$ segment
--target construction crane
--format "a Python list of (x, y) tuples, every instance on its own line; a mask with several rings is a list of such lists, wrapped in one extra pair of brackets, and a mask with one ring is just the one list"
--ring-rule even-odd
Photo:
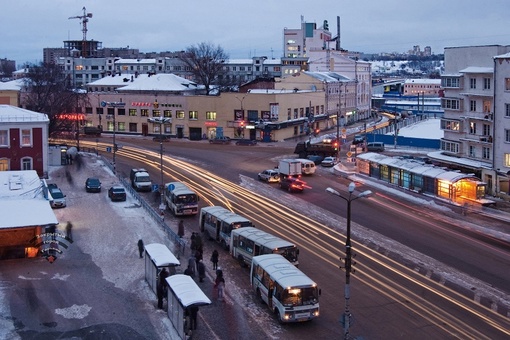
[(82, 29), (83, 35), (83, 41), (86, 41), (87, 23), (89, 19), (87, 18), (92, 18), (92, 13), (86, 13), (86, 9), (87, 8), (83, 7), (83, 15), (70, 17), (67, 19), (80, 19), (83, 27)]

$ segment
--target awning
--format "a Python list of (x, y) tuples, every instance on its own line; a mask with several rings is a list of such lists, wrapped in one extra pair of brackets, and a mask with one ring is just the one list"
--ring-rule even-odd
[(175, 266), (180, 265), (180, 262), (174, 255), (165, 245), (157, 243), (153, 243), (145, 246), (146, 253), (152, 260), (157, 267), (161, 267), (174, 265)]
[(176, 274), (170, 276), (166, 278), (168, 284), (173, 293), (177, 298), (183, 307), (185, 308), (192, 305), (196, 305), (198, 306), (211, 304), (211, 300), (207, 297), (190, 276), (182, 274)]

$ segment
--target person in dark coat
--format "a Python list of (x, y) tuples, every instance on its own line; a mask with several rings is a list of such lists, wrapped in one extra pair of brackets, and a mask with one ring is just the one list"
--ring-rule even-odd
[(143, 256), (144, 248), (144, 244), (142, 239), (139, 239), (138, 243), (139, 257), (142, 258)]
[(195, 330), (197, 329), (197, 318), (198, 310), (199, 310), (198, 306), (193, 305), (189, 307), (188, 306), (190, 318), (190, 329)]
[(184, 224), (183, 220), (180, 220), (178, 226), (178, 235), (181, 239), (184, 235)]
[(197, 249), (195, 252), (195, 256), (196, 268), (197, 268), (196, 270), (198, 271), (199, 262), (203, 259), (203, 257), (201, 249)]
[(217, 270), (218, 269), (218, 265), (219, 255), (218, 251), (215, 249), (212, 254), (211, 257), (211, 261), (213, 264), (213, 270)]
[(197, 265), (197, 270), (199, 278), (199, 282), (203, 282), (203, 281), (205, 277), (205, 266), (201, 258)]
[(163, 298), (166, 297), (166, 279), (169, 275), (168, 271), (164, 268), (163, 268), (159, 275), (158, 283), (157, 288), (158, 305), (158, 309), (162, 309), (163, 307)]
[(193, 277), (193, 271), (192, 266), (188, 265), (187, 269), (184, 272), (184, 274), (189, 276), (192, 277)]
[(70, 240), (72, 241), (72, 228), (73, 226), (71, 222), (69, 221), (68, 221), (65, 229), (66, 231), (66, 237)]

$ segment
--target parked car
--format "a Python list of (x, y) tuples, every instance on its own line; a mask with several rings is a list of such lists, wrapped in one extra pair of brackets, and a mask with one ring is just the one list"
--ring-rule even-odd
[(170, 136), (166, 135), (156, 135), (153, 137), (153, 141), (158, 142), (166, 142), (170, 141)]
[(99, 179), (97, 178), (87, 178), (85, 185), (86, 192), (101, 192), (101, 183)]
[(229, 144), (231, 143), (231, 139), (228, 137), (223, 136), (221, 137), (216, 137), (212, 139), (209, 140), (209, 143), (214, 144)]
[(280, 188), (287, 190), (290, 192), (301, 192), (304, 190), (305, 182), (293, 177), (287, 177), (280, 180)]
[(363, 135), (355, 135), (353, 139), (352, 144), (355, 145), (360, 144), (365, 142), (365, 136)]
[(114, 185), (116, 186), (112, 186), (108, 191), (108, 195), (112, 202), (113, 201), (126, 201), (127, 195), (126, 196), (126, 191), (124, 187), (120, 185)]
[(52, 183), (48, 183), (47, 186), (48, 190), (50, 190), (54, 188), (58, 188), (57, 184)]
[(321, 164), (324, 167), (333, 167), (336, 163), (337, 165), (337, 161), (336, 157), (328, 156), (329, 157), (325, 157)]
[(323, 156), (317, 155), (310, 155), (306, 158), (312, 161), (317, 165), (321, 164), (321, 163), (324, 158)]
[(241, 140), (237, 140), (235, 144), (238, 145), (243, 145), (252, 146), (257, 144), (257, 142), (256, 140), (244, 139), (239, 139)]
[(53, 208), (61, 208), (66, 207), (66, 197), (63, 193), (59, 188), (55, 186), (48, 190), (51, 196), (50, 202), (50, 206)]
[(381, 152), (385, 150), (385, 146), (384, 143), (380, 142), (372, 142), (367, 144), (367, 151), (372, 152)]
[(272, 169), (268, 169), (258, 173), (258, 179), (262, 181), (264, 181), (268, 183), (272, 182), (276, 183), (280, 182), (280, 176), (279, 171)]

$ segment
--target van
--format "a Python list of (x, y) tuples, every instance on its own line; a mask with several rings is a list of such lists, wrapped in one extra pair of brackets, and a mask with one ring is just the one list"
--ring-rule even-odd
[(311, 175), (315, 173), (316, 169), (316, 165), (314, 161), (307, 159), (297, 159), (301, 164), (301, 166), (302, 174), (307, 175)]
[(371, 143), (367, 143), (367, 151), (378, 152), (384, 151), (385, 150), (384, 143), (380, 142), (369, 142)]

